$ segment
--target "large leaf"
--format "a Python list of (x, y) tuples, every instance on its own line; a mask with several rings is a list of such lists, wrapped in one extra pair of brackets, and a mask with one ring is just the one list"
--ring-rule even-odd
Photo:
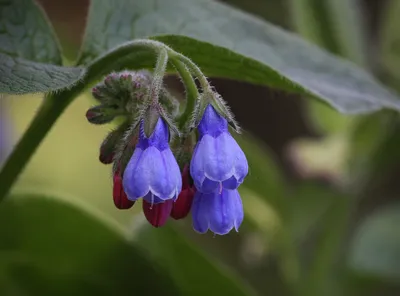
[(201, 252), (197, 246), (190, 242), (179, 232), (174, 228), (168, 225), (156, 230), (152, 229), (148, 226), (142, 228), (135, 238), (135, 241), (157, 261), (161, 263), (169, 272), (169, 273), (179, 285), (183, 295), (206, 295), (211, 296), (216, 295), (253, 295), (252, 291), (247, 288), (239, 279), (234, 277), (230, 274), (228, 269), (223, 268), (210, 258)]
[(363, 23), (361, 17), (357, 1), (353, 0), (290, 0), (292, 8), (292, 13), (296, 30), (309, 40), (332, 52), (347, 58), (355, 62), (360, 65), (364, 65), (366, 60), (365, 55), (364, 40), (364, 36), (362, 28)]
[(175, 34), (184, 35), (198, 39), (198, 41), (180, 36), (164, 36), (157, 39), (165, 42), (178, 51), (190, 57), (209, 75), (243, 80), (254, 83), (267, 85), (296, 92), (305, 93), (324, 100), (342, 112), (353, 113), (372, 111), (385, 107), (400, 109), (400, 101), (394, 94), (383, 87), (368, 74), (350, 63), (335, 57), (302, 40), (298, 37), (252, 16), (230, 7), (210, 0), (175, 0), (121, 1), (100, 0), (91, 2), (88, 24), (79, 63), (88, 63), (100, 54), (125, 41), (162, 34)]
[(33, 61), (54, 64), (61, 64), (62, 60), (56, 38), (48, 21), (38, 6), (31, 0), (2, 0), (0, 3), (0, 14), (1, 18), (0, 27), (0, 52), (13, 57), (18, 57)]
[(118, 295), (130, 290), (139, 295), (151, 294), (178, 295), (168, 275), (159, 268), (157, 264), (146, 259), (145, 255), (127, 242), (124, 238), (110, 226), (103, 223), (92, 215), (69, 204), (51, 199), (37, 196), (12, 196), (9, 200), (3, 203), (0, 208), (0, 294), (8, 296), (17, 294), (4, 294), (7, 290), (12, 291), (16, 289), (32, 295)]
[(66, 67), (48, 64), (33, 62), (23, 59), (13, 57), (0, 53), (0, 93), (11, 94), (23, 94), (35, 92), (43, 92), (54, 91), (66, 87), (71, 86), (71, 84), (77, 83), (80, 77), (84, 72), (82, 68)]
[(371, 275), (398, 281), (400, 278), (400, 233), (397, 227), (400, 222), (400, 204), (397, 203), (378, 211), (367, 219), (360, 227), (357, 232), (350, 251), (349, 262), (350, 268), (358, 272)]
[(61, 54), (55, 36), (45, 16), (39, 7), (30, 0), (2, 0), (0, 3), (0, 93), (17, 94), (21, 94), (33, 92), (44, 92), (51, 91), (63, 88), (77, 82), (83, 73), (83, 69), (57, 66), (62, 63)]

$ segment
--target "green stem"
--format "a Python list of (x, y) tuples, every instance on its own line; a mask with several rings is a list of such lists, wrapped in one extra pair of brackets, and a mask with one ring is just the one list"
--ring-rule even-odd
[(178, 72), (182, 80), (186, 90), (187, 96), (185, 111), (181, 115), (178, 120), (179, 128), (181, 131), (189, 119), (195, 108), (196, 102), (199, 96), (198, 90), (192, 75), (185, 64), (179, 60), (171, 59), (170, 61)]
[[(49, 131), (58, 118), (70, 103), (73, 97), (65, 98), (67, 97), (61, 98), (55, 94), (45, 96), (44, 100), (38, 112), (16, 147), (6, 162), (0, 173), (0, 202), (5, 198), (18, 176), (34, 153), (36, 149)], [(75, 92), (71, 92), (72, 95)]]
[(206, 76), (203, 73), (199, 67), (187, 57), (183, 55), (171, 50), (172, 52), (169, 53), (172, 59), (176, 58), (183, 62), (198, 79), (200, 84), (203, 91), (204, 92), (212, 91), (211, 86), (208, 81)]
[(158, 56), (155, 69), (154, 68), (152, 84), (150, 90), (150, 101), (153, 103), (158, 102), (158, 100), (163, 84), (163, 79), (165, 74), (168, 61), (168, 52), (166, 48), (160, 48), (158, 52)]

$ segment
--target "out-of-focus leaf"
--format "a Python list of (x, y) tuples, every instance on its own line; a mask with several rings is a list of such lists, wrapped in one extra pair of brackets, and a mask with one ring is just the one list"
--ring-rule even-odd
[(391, 281), (381, 277), (377, 277), (370, 274), (360, 272), (356, 272), (353, 270), (346, 270), (342, 272), (341, 276), (344, 277), (343, 290), (340, 294), (335, 295), (352, 296), (365, 296), (388, 295), (397, 295), (400, 290), (400, 285), (398, 281), (397, 282)]
[(365, 53), (365, 44), (363, 28), (363, 23), (357, 1), (352, 0), (290, 0), (291, 8), (296, 30), (307, 39), (336, 54), (347, 58), (362, 66), (365, 65), (366, 60)]
[(234, 136), (240, 146), (243, 150), (247, 158), (249, 166), (249, 173), (244, 182), (245, 187), (256, 193), (259, 196), (263, 198), (276, 210), (281, 213), (285, 207), (283, 198), (285, 183), (279, 167), (275, 161), (272, 153), (265, 144), (254, 138), (248, 133), (243, 133), (245, 134)]
[(285, 1), (265, 0), (253, 0), (249, 1), (235, 0), (225, 0), (221, 1), (245, 11), (256, 15), (261, 17), (266, 20), (283, 27), (287, 27), (291, 21), (289, 18), (282, 18), (282, 16), (287, 10), (287, 4)]
[(166, 268), (168, 272), (179, 286), (183, 295), (233, 295), (254, 295), (252, 290), (238, 278), (233, 275), (229, 270), (219, 265), (219, 263), (201, 252), (199, 248), (188, 240), (179, 232), (175, 228), (168, 225), (159, 230), (149, 229), (151, 227), (146, 224), (135, 237), (135, 242), (151, 255), (155, 261), (159, 262)]
[(28, 295), (110, 295), (121, 294), (131, 291), (140, 295), (148, 294), (179, 295), (168, 275), (154, 262), (149, 261), (144, 254), (125, 240), (123, 235), (93, 215), (70, 204), (45, 197), (25, 195), (26, 196), (12, 196), (0, 206), (0, 268), (1, 280), (5, 285), (0, 286), (0, 294), (7, 296), (1, 292), (7, 289), (17, 289)]
[[(357, 5), (354, 0), (290, 0), (291, 10), (293, 17), (295, 30), (307, 39), (332, 52), (347, 58), (362, 66), (366, 65), (364, 32), (362, 30), (363, 23)], [(351, 123), (351, 118), (343, 116), (320, 102), (310, 100), (307, 105), (310, 116), (313, 121), (322, 132), (336, 133), (345, 131)]]
[[(372, 76), (351, 64), (335, 57), (302, 40), (296, 36), (231, 7), (209, 0), (174, 0), (122, 1), (99, 0), (91, 2), (89, 18), (79, 62), (88, 64), (101, 54), (126, 41), (162, 34), (180, 34), (154, 37), (194, 60), (208, 75), (242, 80), (312, 96), (324, 100), (341, 112), (348, 113), (356, 113), (376, 111), (382, 108), (392, 108), (400, 110), (400, 100), (390, 91), (381, 86)], [(145, 61), (143, 55), (130, 51), (125, 57), (113, 57), (115, 64), (121, 64), (121, 58), (127, 63), (130, 54), (135, 66)], [(191, 38), (178, 35), (185, 35)]]
[(349, 185), (355, 188), (365, 189), (377, 185), (382, 179), (394, 166), (400, 162), (397, 151), (400, 149), (400, 122), (397, 114), (389, 112), (381, 112), (374, 114), (359, 118), (355, 123), (349, 137), (351, 145), (347, 156)]
[(301, 243), (320, 227), (324, 218), (333, 206), (335, 201), (338, 197), (338, 193), (329, 188), (325, 185), (309, 181), (310, 182), (303, 181), (289, 190), (290, 198), (287, 202), (289, 209), (288, 221), (287, 225), (290, 229), (295, 243)]
[(341, 133), (345, 133), (350, 130), (354, 121), (354, 117), (348, 116), (341, 114), (330, 108), (327, 105), (315, 100), (307, 100), (307, 110), (308, 115), (313, 123), (315, 128), (322, 133), (334, 134)]
[(382, 27), (382, 37), (381, 52), (382, 62), (385, 69), (393, 80), (393, 86), (398, 88), (398, 86), (400, 79), (400, 20), (399, 16), (400, 14), (400, 1), (396, 0), (390, 0), (392, 1), (387, 1), (388, 3), (382, 17), (381, 18), (383, 22)]
[[(335, 265), (339, 257), (340, 249), (345, 238), (347, 228), (349, 220), (350, 207), (352, 200), (350, 197), (340, 193), (332, 191), (327, 187), (323, 191), (321, 187), (319, 191), (320, 198), (324, 198), (329, 199), (329, 205), (324, 212), (319, 211), (318, 224), (316, 224), (317, 232), (316, 242), (307, 272), (303, 274), (302, 283), (302, 295), (306, 296), (331, 295), (336, 295), (327, 293), (333, 289), (330, 284), (335, 271)], [(324, 201), (319, 201), (319, 203), (324, 203)]]
[(379, 210), (366, 218), (357, 231), (352, 243), (350, 251), (348, 264), (351, 269), (359, 273), (389, 279), (393, 281), (400, 281), (400, 231), (397, 230), (400, 223), (400, 204), (396, 203)]

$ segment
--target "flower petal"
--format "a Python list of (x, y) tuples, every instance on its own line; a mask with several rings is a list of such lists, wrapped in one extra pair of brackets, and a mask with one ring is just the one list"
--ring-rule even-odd
[(150, 188), (151, 192), (162, 200), (166, 200), (172, 198), (176, 191), (175, 186), (175, 182), (172, 183), (169, 168), (163, 153), (156, 148), (151, 146), (146, 150), (153, 150), (151, 157), (147, 162), (147, 169), (151, 170), (150, 177)]
[(196, 192), (193, 203), (192, 208), (192, 212), (193, 226), (194, 230), (200, 233), (206, 233), (209, 227), (209, 215), (208, 200), (210, 199), (209, 194), (204, 194), (200, 192)]
[(129, 199), (134, 201), (148, 193), (150, 186), (148, 172), (146, 172), (141, 177), (141, 181), (139, 182), (135, 179), (136, 173), (139, 166), (143, 161), (143, 157), (145, 153), (140, 148), (136, 148), (124, 172), (123, 177), (123, 186), (126, 193)]
[(201, 185), (197, 188), (201, 188), (198, 190), (204, 193), (211, 193), (218, 189), (219, 188), (221, 183), (217, 181), (213, 181), (207, 178), (205, 178), (205, 179)]
[(165, 177), (166, 183), (161, 185), (160, 180), (153, 180), (152, 184), (158, 183), (153, 186), (163, 186), (159, 191), (161, 195), (159, 197), (163, 199), (168, 199), (173, 198), (175, 201), (182, 189), (182, 178), (179, 166), (171, 150), (168, 148), (161, 152), (161, 154), (163, 161), (163, 168), (159, 168), (160, 172), (163, 169), (165, 173)]
[(157, 122), (157, 123), (153, 132), (149, 138), (149, 146), (153, 146), (157, 148), (158, 150), (162, 151), (168, 148), (169, 148), (168, 141), (169, 143), (169, 130), (168, 126), (164, 120), (160, 117)]
[(205, 135), (202, 139), (200, 144), (205, 146), (204, 150), (208, 153), (201, 155), (207, 159), (203, 160), (204, 164), (204, 171), (206, 177), (212, 180), (221, 182), (230, 178), (234, 173), (234, 165), (236, 158), (236, 149), (232, 149), (232, 145), (235, 141), (229, 133), (222, 133), (218, 138), (212, 138), (211, 136)]
[(204, 152), (203, 153), (203, 148), (200, 149), (200, 143), (202, 142), (198, 142), (195, 147), (194, 150), (191, 161), (190, 166), (190, 174), (198, 190), (200, 188), (205, 178), (204, 169), (203, 159), (202, 155)]
[(157, 196), (155, 195), (150, 191), (142, 198), (146, 201), (151, 204), (156, 204), (165, 202), (165, 200), (161, 199)]
[(248, 163), (245, 155), (243, 151), (238, 144), (235, 139), (232, 138), (233, 142), (231, 144), (232, 150), (235, 150), (234, 172), (234, 175), (239, 184), (238, 186), (241, 184), (248, 173)]
[(201, 136), (208, 134), (214, 137), (218, 136), (222, 133), (228, 131), (228, 127), (227, 120), (219, 114), (216, 111), (213, 106), (209, 104), (206, 108), (204, 112), (203, 116), (199, 124), (198, 129), (200, 133)]
[(236, 207), (235, 200), (234, 191), (223, 189), (221, 193), (217, 192), (209, 199), (213, 200), (211, 202), (209, 217), (210, 225), (210, 230), (219, 235), (224, 235), (230, 232), (233, 227), (236, 216)]
[(237, 180), (235, 176), (232, 176), (232, 177), (222, 182), (222, 184), (223, 188), (231, 190), (233, 190), (237, 189), (240, 184)]
[(236, 190), (234, 190), (234, 193), (232, 197), (234, 199), (235, 209), (235, 215), (234, 226), (236, 231), (238, 232), (241, 224), (243, 222), (244, 216), (243, 206), (241, 198), (239, 192)]

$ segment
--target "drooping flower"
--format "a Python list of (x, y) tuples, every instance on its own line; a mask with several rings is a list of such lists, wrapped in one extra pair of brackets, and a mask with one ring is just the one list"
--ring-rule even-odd
[(168, 126), (164, 120), (160, 117), (157, 122), (153, 131), (149, 137), (146, 137), (144, 130), (144, 121), (140, 123), (139, 141), (129, 162), (124, 172), (123, 181), (123, 187), (129, 199), (135, 201), (140, 198), (144, 198), (148, 202), (152, 204), (161, 203), (169, 199), (176, 200), (182, 188), (182, 180), (180, 170), (175, 158), (169, 146), (169, 131)]
[(215, 233), (215, 234), (224, 235), (230, 232), (234, 227), (237, 232), (242, 222), (244, 214), (242, 202), (239, 194), (237, 190), (231, 190), (223, 189), (208, 193), (196, 192), (194, 199), (192, 208), (193, 224), (193, 228), (200, 233), (206, 233), (208, 229)]
[(155, 227), (160, 227), (164, 225), (167, 221), (170, 215), (173, 205), (173, 200), (169, 199), (171, 200), (167, 200), (164, 202), (155, 204), (151, 204), (151, 203), (144, 200), (142, 205), (144, 214), (149, 223)]
[(213, 106), (209, 104), (206, 108), (203, 116), (199, 124), (198, 129), (200, 137), (194, 151), (190, 166), (190, 172), (195, 184), (196, 189), (204, 193), (209, 193), (221, 187), (232, 190), (237, 188), (243, 181), (248, 172), (248, 165), (247, 160), (243, 152), (235, 140), (229, 132), (227, 120), (215, 111)]
[(171, 213), (171, 217), (177, 220), (182, 219), (186, 217), (190, 211), (192, 206), (194, 195), (196, 190), (192, 183), (191, 185), (188, 165), (186, 165), (182, 172), (182, 190), (179, 194), (178, 198), (173, 204)]
[(119, 171), (116, 171), (113, 177), (113, 199), (115, 206), (119, 209), (128, 209), (132, 207), (133, 206), (135, 202), (128, 199), (128, 198), (123, 188), (121, 175)]

